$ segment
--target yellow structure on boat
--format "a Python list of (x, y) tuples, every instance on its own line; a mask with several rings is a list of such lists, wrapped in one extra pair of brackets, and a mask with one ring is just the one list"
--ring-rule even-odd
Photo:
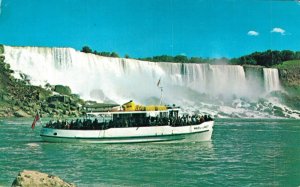
[(122, 105), (123, 110), (126, 111), (156, 111), (167, 110), (167, 107), (163, 105), (150, 105), (146, 106), (140, 105), (135, 104), (132, 100)]

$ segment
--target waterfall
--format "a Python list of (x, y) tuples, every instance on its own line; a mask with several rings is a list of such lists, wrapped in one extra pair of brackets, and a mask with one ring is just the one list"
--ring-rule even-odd
[(159, 97), (159, 90), (156, 86), (156, 82), (161, 78), (165, 93), (165, 97), (169, 102), (173, 102), (182, 96), (178, 93), (190, 90), (198, 93), (227, 96), (233, 95), (244, 96), (248, 93), (245, 73), (242, 66), (222, 65), (194, 64), (190, 64), (140, 61), (132, 59), (114, 58), (98, 56), (93, 54), (88, 54), (77, 51), (71, 48), (53, 48), (31, 47), (13, 47), (5, 46), (5, 50), (6, 62), (10, 64), (12, 69), (17, 73), (21, 72), (29, 76), (32, 84), (44, 86), (47, 83), (68, 85), (76, 93), (87, 99), (95, 99), (99, 101), (111, 100), (117, 102), (124, 102), (130, 99), (135, 99), (142, 102), (148, 98), (155, 97)]
[(265, 91), (268, 92), (274, 91), (281, 90), (280, 85), (278, 70), (279, 69), (271, 68), (263, 68), (264, 77)]
[(233, 93), (237, 95), (238, 96), (246, 96), (247, 94), (247, 85), (246, 78), (244, 70), (242, 66), (232, 65), (216, 65), (214, 66), (210, 66), (211, 72), (212, 72), (210, 77), (211, 81), (209, 81), (210, 85), (210, 90), (212, 90), (214, 94), (215, 93), (220, 94)]
[[(266, 93), (280, 89), (278, 74), (278, 69), (254, 67), (245, 67), (237, 65), (221, 65), (199, 64), (155, 62), (142, 61), (131, 59), (104, 57), (92, 54), (83, 53), (70, 48), (23, 47), (16, 47), (4, 46), (5, 63), (10, 64), (16, 78), (21, 78), (20, 74), (26, 74), (32, 85), (44, 86), (48, 83), (52, 85), (60, 84), (69, 86), (74, 93), (78, 94), (84, 99), (91, 99), (100, 102), (115, 102), (121, 104), (130, 100), (134, 100), (138, 103), (143, 104), (158, 104), (160, 96), (160, 88), (157, 87), (157, 83), (160, 78), (164, 93), (164, 103), (181, 105), (186, 112), (191, 111), (199, 111), (210, 114), (224, 116), (234, 117), (238, 116), (243, 117), (269, 117), (275, 114), (273, 110), (273, 101), (257, 100)], [(283, 110), (287, 116), (298, 116), (285, 107)], [(282, 107), (282, 105), (276, 105)]]

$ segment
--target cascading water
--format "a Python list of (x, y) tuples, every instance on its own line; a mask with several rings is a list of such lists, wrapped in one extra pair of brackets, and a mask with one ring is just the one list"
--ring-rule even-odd
[(266, 92), (276, 91), (281, 90), (280, 85), (278, 70), (279, 69), (271, 68), (263, 68), (264, 78), (264, 80)]
[(242, 66), (216, 65), (200, 64), (158, 63), (141, 61), (129, 59), (114, 58), (104, 57), (78, 52), (70, 48), (47, 48), (27, 47), (21, 48), (5, 47), (6, 60), (14, 70), (19, 71), (30, 76), (32, 84), (44, 86), (47, 82), (51, 84), (62, 84), (70, 86), (72, 90), (78, 93), (85, 98), (91, 99), (91, 92), (97, 90), (103, 93), (106, 98), (118, 102), (123, 102), (133, 98), (141, 101), (146, 98), (156, 96), (160, 93), (156, 87), (156, 83), (161, 77), (167, 96), (172, 97), (176, 91), (173, 87), (181, 87), (177, 89), (190, 89), (199, 93), (203, 93), (215, 95), (229, 95), (234, 94), (243, 96), (248, 92), (244, 92), (246, 85), (245, 73)]
[[(104, 57), (91, 54), (82, 53), (71, 48), (52, 48), (30, 47), (15, 47), (5, 46), (5, 58), (15, 72), (17, 78), (19, 71), (29, 76), (32, 84), (44, 86), (47, 82), (53, 85), (60, 84), (69, 86), (73, 92), (78, 94), (85, 99), (93, 99), (101, 102), (109, 102), (113, 101), (120, 104), (132, 99), (142, 104), (148, 104), (151, 102), (158, 102), (160, 95), (160, 90), (156, 85), (158, 80), (161, 79), (164, 90), (164, 103), (173, 103), (192, 106), (193, 110), (207, 111), (209, 113), (215, 112), (216, 115), (219, 112), (224, 114), (229, 110), (232, 114), (241, 110), (231, 111), (233, 109), (239, 108), (244, 104), (228, 104), (226, 99), (253, 98), (257, 98), (265, 91), (254, 88), (256, 84), (261, 84), (252, 81), (250, 85), (248, 79), (242, 66), (234, 65), (183, 64), (181, 63), (160, 63), (141, 61), (130, 59)], [(264, 80), (273, 80), (265, 83), (269, 91), (276, 89), (275, 83), (271, 82), (276, 80), (275, 76), (276, 72), (272, 69), (264, 68)], [(224, 108), (225, 105), (231, 109)]]
[(211, 81), (210, 82), (210, 86), (212, 91), (217, 93), (220, 94), (232, 93), (237, 95), (238, 96), (246, 96), (247, 94), (247, 84), (244, 70), (242, 66), (224, 65), (217, 65), (213, 66), (210, 66), (211, 72), (212, 72), (210, 77)]

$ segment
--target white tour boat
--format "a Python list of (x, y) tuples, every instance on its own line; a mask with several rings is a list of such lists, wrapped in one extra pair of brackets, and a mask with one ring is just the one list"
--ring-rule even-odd
[(187, 142), (210, 141), (212, 136), (214, 122), (210, 117), (195, 115), (191, 116), (185, 115), (180, 116), (179, 113), (180, 107), (171, 106), (144, 106), (136, 105), (131, 100), (130, 102), (106, 112), (95, 112), (88, 113), (87, 118), (82, 121), (78, 119), (76, 121), (66, 122), (50, 122), (43, 126), (40, 135), (44, 141), (51, 142), (68, 142), (91, 143), (134, 143), (157, 142), (168, 142), (183, 141)]

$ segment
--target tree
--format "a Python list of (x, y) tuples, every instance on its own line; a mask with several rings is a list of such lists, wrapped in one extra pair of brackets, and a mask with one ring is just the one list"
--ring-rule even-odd
[(88, 46), (84, 46), (81, 51), (81, 52), (88, 53), (92, 53), (92, 49)]
[(177, 62), (185, 63), (189, 61), (187, 57), (183, 55), (178, 55), (174, 57), (174, 61)]
[(148, 57), (144, 58), (138, 58), (138, 60), (147, 61), (153, 61), (152, 57)]
[(127, 54), (125, 54), (125, 58), (127, 58), (127, 59), (131, 57)]
[(247, 59), (245, 64), (256, 65), (257, 64), (256, 60), (252, 58), (249, 58)]
[(234, 58), (230, 59), (229, 63), (230, 61), (230, 65), (231, 64), (235, 65), (240, 64), (240, 59), (238, 58)]
[(103, 56), (108, 56), (109, 57), (110, 56), (110, 52), (100, 52), (100, 55)]
[(294, 59), (299, 60), (300, 60), (300, 51), (296, 51), (298, 52), (295, 52), (294, 57)]
[(282, 63), (281, 52), (277, 50), (274, 50), (273, 52), (272, 50), (271, 63), (273, 65)]
[(95, 50), (94, 50), (93, 54), (98, 55), (100, 55), (100, 52), (99, 52)]
[(174, 58), (171, 56), (166, 55), (163, 55), (159, 56), (154, 56), (153, 59), (154, 62), (174, 62)]
[(203, 63), (203, 59), (200, 57), (191, 57), (189, 61), (191, 63)]
[(112, 52), (110, 55), (110, 57), (119, 57), (119, 56), (116, 52)]
[(281, 55), (282, 61), (286, 61), (294, 59), (294, 52), (289, 50), (283, 50), (282, 52), (281, 50)]

